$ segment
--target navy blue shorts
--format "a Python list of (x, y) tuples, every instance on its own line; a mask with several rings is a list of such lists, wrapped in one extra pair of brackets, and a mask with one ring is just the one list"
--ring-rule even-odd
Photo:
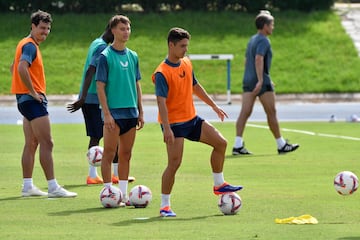
[(101, 114), (101, 110), (99, 106), (99, 104), (84, 104), (82, 107), (82, 112), (84, 117), (86, 129), (87, 136), (97, 138), (99, 139), (103, 137), (103, 122)]
[[(178, 137), (183, 137), (189, 140), (194, 141), (198, 141), (200, 140), (202, 125), (204, 119), (198, 116), (186, 122), (170, 124), (171, 130), (173, 131), (175, 138)], [(163, 130), (162, 124), (161, 126), (162, 130)]]
[[(272, 84), (271, 83), (269, 84), (263, 84), (263, 85), (260, 91), (257, 95), (258, 96), (260, 96), (266, 92), (274, 92), (274, 88)], [(249, 87), (251, 86), (243, 86), (243, 92), (252, 92), (254, 90), (255, 86), (254, 84), (253, 86)]]
[(138, 118), (131, 118), (129, 119), (115, 119), (116, 124), (118, 125), (120, 129), (120, 134), (118, 135), (122, 135), (126, 133), (131, 129), (137, 126), (138, 120)]
[(42, 117), (48, 115), (47, 106), (48, 102), (46, 96), (42, 94), (44, 98), (42, 102), (40, 102), (34, 99), (31, 95), (27, 94), (16, 94), (17, 104), (18, 109), (21, 114), (25, 118), (29, 121), (31, 121), (36, 118)]

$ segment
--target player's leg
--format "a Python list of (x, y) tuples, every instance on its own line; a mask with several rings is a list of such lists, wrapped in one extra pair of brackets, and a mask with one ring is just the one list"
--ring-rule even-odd
[(242, 186), (233, 186), (229, 184), (224, 180), (223, 171), (223, 166), (225, 158), (225, 154), (227, 145), (227, 141), (220, 132), (207, 121), (203, 121), (201, 127), (200, 142), (207, 144), (213, 147), (211, 154), (210, 161), (213, 174), (214, 182), (214, 188), (213, 190), (215, 194), (221, 194), (227, 192), (234, 192), (242, 189)]
[(112, 183), (117, 184), (119, 181), (118, 164), (119, 166), (118, 159), (118, 147), (120, 146), (118, 146), (112, 162), (113, 170), (112, 179)]
[[(101, 109), (99, 108), (99, 104), (91, 104), (85, 103), (81, 108), (83, 115), (85, 123), (86, 131), (87, 136), (90, 138), (88, 148), (89, 149), (94, 146), (98, 146), (102, 137), (103, 137), (103, 123), (101, 115)], [(102, 178), (98, 175), (96, 166), (89, 165), (89, 169), (87, 178), (86, 180), (87, 184), (102, 184), (103, 182)]]
[(168, 162), (167, 166), (164, 171), (162, 177), (162, 185), (161, 189), (163, 194), (170, 194), (172, 190), (173, 184), (174, 186), (175, 177), (176, 173), (180, 166), (182, 161), (183, 152), (184, 144), (184, 138), (180, 137), (176, 137), (178, 138), (175, 138), (175, 142), (172, 144), (168, 144), (166, 145), (168, 158)]
[(40, 162), (43, 170), (45, 174), (47, 180), (50, 180), (55, 178), (54, 173), (54, 169), (52, 152), (53, 148), (53, 143), (51, 134), (50, 121), (48, 116), (44, 116), (33, 119), (30, 123), (31, 127), (33, 133), (39, 144), (39, 152)]
[[(88, 175), (86, 180), (87, 184), (101, 184), (103, 183), (103, 179), (98, 175), (97, 168), (96, 166), (93, 166), (89, 164), (89, 166)], [(101, 138), (97, 137), (91, 136), (90, 137), (88, 148), (89, 149), (94, 146), (99, 146), (99, 145)]]
[(291, 144), (287, 143), (283, 137), (281, 136), (279, 124), (277, 117), (277, 113), (275, 105), (275, 93), (272, 91), (268, 91), (259, 96), (259, 99), (263, 107), (266, 114), (267, 118), (268, 125), (273, 135), (276, 140), (277, 144), (278, 153), (283, 153), (290, 152), (295, 150), (300, 146), (297, 144)]
[(136, 129), (137, 128), (133, 127), (130, 129), (125, 133), (120, 135), (119, 147), (118, 148), (119, 163), (118, 167), (119, 179), (119, 187), (122, 192), (124, 196), (124, 202), (127, 202), (128, 198), (128, 178), (130, 170), (130, 162), (132, 154), (132, 149), (134, 144), (136, 133)]
[(242, 104), (240, 112), (236, 122), (236, 134), (235, 143), (233, 149), (233, 155), (242, 155), (251, 154), (244, 146), (243, 135), (246, 124), (246, 123), (252, 112), (256, 97), (252, 92), (244, 92), (242, 95)]
[[(114, 157), (112, 165), (113, 166), (113, 170), (112, 181), (115, 185), (116, 184), (119, 182), (119, 175), (118, 171), (119, 167), (118, 158), (118, 149), (117, 152)], [(131, 176), (128, 176), (128, 182), (130, 183), (135, 181), (135, 177)]]
[(275, 104), (275, 96), (274, 92), (268, 91), (259, 96), (259, 99), (262, 105), (267, 117), (267, 121), (270, 129), (273, 135), (276, 139), (281, 137), (279, 125), (277, 117), (277, 114)]
[(52, 152), (53, 148), (53, 143), (51, 133), (50, 120), (48, 115), (44, 116), (33, 119), (30, 123), (32, 131), (35, 137), (39, 143), (39, 149), (40, 163), (45, 174), (46, 178), (48, 181), (48, 198), (69, 197), (76, 197), (77, 195), (76, 193), (67, 191), (67, 190), (60, 186), (55, 178), (54, 169), (54, 165)]
[(99, 146), (99, 145), (101, 138), (90, 136), (89, 144), (88, 145), (88, 149), (89, 149), (94, 146)]
[(164, 171), (162, 176), (161, 193), (161, 199), (160, 216), (167, 217), (176, 217), (176, 213), (171, 210), (171, 206), (170, 199), (172, 189), (175, 181), (175, 177), (176, 173), (180, 166), (182, 161), (184, 144), (184, 137), (176, 137), (174, 144), (166, 144), (168, 158), (168, 162), (167, 166)]
[(106, 129), (104, 126), (104, 132), (103, 130), (104, 138), (103, 136), (104, 146), (104, 150), (102, 159), (101, 164), (101, 171), (103, 180), (105, 185), (111, 185), (112, 181), (111, 176), (112, 171), (111, 167), (113, 158), (116, 153), (118, 143), (119, 139), (119, 134), (120, 130), (119, 126), (115, 123), (115, 129)]
[(35, 137), (32, 131), (30, 123), (26, 118), (23, 118), (23, 131), (25, 139), (25, 142), (22, 155), (22, 162), (23, 180), (22, 197), (35, 196), (45, 196), (48, 194), (42, 191), (34, 185), (32, 177), (35, 159), (35, 155), (38, 145), (37, 139)]
[(227, 146), (227, 141), (223, 136), (215, 127), (205, 120), (205, 121), (202, 122), (201, 129), (200, 142), (205, 143), (213, 147), (213, 149), (211, 153), (210, 161), (211, 163), (212, 171), (216, 173), (219, 173), (223, 171), (223, 165), (225, 157), (225, 153)]
[(31, 128), (30, 121), (29, 121), (25, 118), (23, 118), (23, 131), (25, 139), (25, 142), (22, 155), (22, 162), (23, 178), (32, 178), (33, 168), (34, 168), (35, 154), (38, 146), (38, 142), (33, 133)]

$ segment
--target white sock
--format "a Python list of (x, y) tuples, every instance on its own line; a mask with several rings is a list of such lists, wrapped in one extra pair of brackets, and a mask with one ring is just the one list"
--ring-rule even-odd
[(279, 149), (281, 149), (286, 143), (285, 139), (282, 137), (281, 137), (277, 139), (276, 140), (278, 148)]
[(56, 190), (59, 186), (60, 188), (60, 185), (58, 184), (56, 179), (50, 179), (52, 180), (48, 180), (48, 192), (52, 192)]
[(119, 180), (119, 188), (121, 191), (123, 195), (124, 202), (125, 202), (129, 199), (127, 199), (128, 181), (126, 180)]
[(112, 186), (112, 182), (108, 182), (110, 183), (104, 183), (104, 187), (106, 188), (110, 188)]
[(237, 148), (243, 147), (243, 138), (239, 136), (236, 136), (235, 139), (235, 143), (234, 147)]
[(98, 176), (97, 172), (97, 168), (94, 166), (89, 165), (89, 176), (92, 178), (96, 178)]
[(33, 179), (31, 178), (23, 178), (23, 189), (24, 191), (28, 191), (29, 189), (33, 188)]
[(223, 172), (219, 173), (213, 173), (214, 185), (214, 186), (218, 186), (222, 185), (225, 181), (224, 179)]
[(171, 207), (170, 206), (170, 194), (161, 194), (161, 208), (163, 208), (167, 206)]
[(117, 177), (118, 177), (118, 163), (114, 163), (112, 164), (113, 166), (113, 175)]

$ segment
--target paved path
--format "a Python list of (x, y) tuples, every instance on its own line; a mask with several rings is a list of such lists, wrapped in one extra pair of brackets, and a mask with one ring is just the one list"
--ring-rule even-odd
[[(323, 103), (305, 103), (295, 101), (297, 102), (281, 102), (277, 103), (278, 117), (280, 121), (329, 121), (332, 114), (336, 116), (337, 121), (345, 121), (352, 115), (360, 116), (360, 111), (359, 104), (355, 102)], [(52, 124), (53, 123), (84, 123), (81, 111), (78, 111), (72, 114), (67, 111), (65, 105), (49, 105), (49, 111)], [(13, 106), (2, 106), (0, 109), (0, 124), (21, 124), (22, 117), (18, 112), (16, 106), (12, 105)], [(234, 122), (239, 114), (240, 108), (240, 103), (235, 103), (230, 105), (223, 103), (225, 104), (219, 104), (227, 113), (230, 117), (226, 121)], [(213, 111), (206, 105), (197, 102), (196, 107), (199, 115), (211, 121), (218, 121), (217, 117)], [(157, 105), (149, 103), (144, 105), (145, 121), (148, 122), (156, 122), (157, 112)], [(255, 105), (253, 112), (249, 121), (258, 121), (263, 122), (267, 120), (261, 105), (257, 102)]]
[(341, 4), (335, 4), (335, 8), (339, 15), (341, 16), (342, 24), (345, 30), (349, 35), (353, 41), (355, 46), (358, 51), (360, 57), (360, 4), (350, 4), (342, 3), (344, 4), (339, 3)]

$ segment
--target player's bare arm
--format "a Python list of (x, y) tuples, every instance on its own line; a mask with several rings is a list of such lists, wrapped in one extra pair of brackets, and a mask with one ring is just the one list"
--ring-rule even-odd
[(162, 122), (163, 130), (163, 139), (166, 144), (172, 144), (175, 142), (175, 138), (170, 126), (168, 118), (168, 113), (166, 105), (166, 98), (159, 96), (157, 96), (157, 101), (159, 112), (160, 117)]
[(253, 92), (256, 96), (260, 91), (263, 84), (263, 80), (264, 66), (264, 57), (260, 55), (256, 55), (255, 58), (255, 63), (256, 73), (258, 81), (253, 91)]
[(106, 98), (105, 88), (106, 84), (100, 81), (97, 81), (97, 91), (99, 100), (104, 116), (104, 128), (110, 130), (116, 129), (115, 128), (115, 121), (112, 116), (109, 109), (107, 102), (107, 96)]
[(200, 85), (202, 84), (196, 83), (198, 84), (194, 85), (193, 90), (194, 94), (199, 97), (199, 98), (213, 109), (217, 114), (219, 118), (223, 121), (225, 117), (228, 118), (228, 116), (225, 111), (222, 110), (213, 100), (207, 93), (205, 89)]
[(43, 98), (43, 96), (38, 94), (34, 89), (33, 86), (29, 71), (30, 70), (28, 70), (30, 66), (28, 62), (24, 61), (20, 61), (18, 67), (18, 71), (20, 75), (22, 81), (25, 85), (28, 90), (29, 90), (29, 94), (36, 100), (40, 102), (42, 102)]
[(138, 101), (138, 113), (139, 111), (138, 121), (137, 130), (138, 130), (142, 129), (145, 123), (144, 119), (144, 115), (142, 103), (142, 94), (141, 85), (138, 80), (136, 84), (137, 91)]
[(81, 95), (80, 95), (78, 100), (71, 104), (68, 104), (67, 106), (67, 110), (71, 113), (72, 113), (78, 110), (82, 107), (85, 102), (88, 90), (91, 84), (92, 78), (96, 71), (96, 69), (95, 67), (90, 65), (86, 72), (86, 73), (83, 86), (82, 87)]

